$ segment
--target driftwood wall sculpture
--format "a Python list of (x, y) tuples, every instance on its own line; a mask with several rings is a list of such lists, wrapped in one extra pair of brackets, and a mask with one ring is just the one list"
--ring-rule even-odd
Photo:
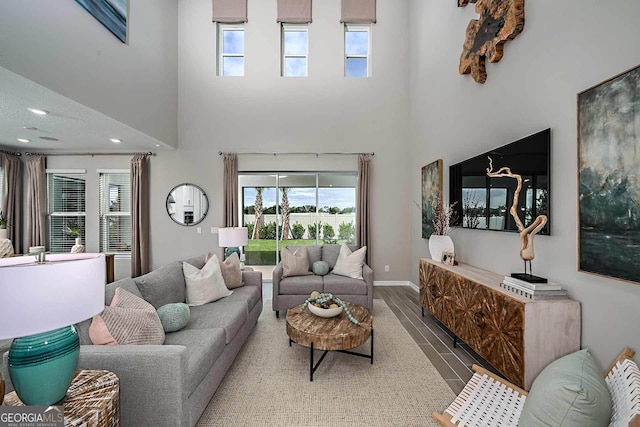
[(477, 0), (458, 0), (458, 7), (464, 7), (468, 5), (470, 3), (476, 3)]
[[(474, 80), (479, 83), (484, 83), (487, 77), (485, 65), (485, 60), (494, 63), (500, 61), (503, 55), (504, 44), (509, 40), (513, 40), (522, 30), (524, 26), (524, 0), (477, 0), (475, 11), (480, 15), (480, 19), (471, 20), (467, 27), (465, 40), (459, 68), (460, 74), (471, 74)], [(465, 6), (470, 0), (458, 0), (459, 6)]]

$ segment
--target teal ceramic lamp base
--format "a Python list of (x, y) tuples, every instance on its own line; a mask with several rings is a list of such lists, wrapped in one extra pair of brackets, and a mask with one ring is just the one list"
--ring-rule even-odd
[(63, 399), (74, 376), (79, 356), (79, 341), (77, 331), (73, 325), (47, 332), (14, 339), (9, 352), (8, 368), (11, 380), (18, 396), (22, 402), (28, 405), (48, 406), (58, 402)]
[(228, 247), (226, 250), (225, 255), (225, 259), (229, 258), (234, 252), (238, 254), (238, 258), (241, 255), (240, 250), (238, 247)]

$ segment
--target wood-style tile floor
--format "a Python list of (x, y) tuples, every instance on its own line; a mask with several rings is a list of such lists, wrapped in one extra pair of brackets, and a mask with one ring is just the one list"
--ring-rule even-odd
[(418, 293), (408, 286), (391, 287), (378, 286), (374, 287), (374, 298), (382, 298), (395, 314), (407, 331), (413, 338), (454, 392), (458, 394), (473, 374), (471, 367), (474, 363), (494, 372), (492, 367), (465, 344), (459, 341), (455, 349), (453, 345), (453, 338), (449, 331), (425, 310), (425, 316), (422, 317)]

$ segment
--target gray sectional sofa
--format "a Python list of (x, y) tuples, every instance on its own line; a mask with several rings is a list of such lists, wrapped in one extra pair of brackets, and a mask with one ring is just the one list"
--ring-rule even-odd
[[(314, 290), (321, 292), (329, 292), (346, 301), (361, 305), (371, 310), (373, 306), (373, 271), (368, 265), (364, 264), (363, 269), (363, 280), (355, 279), (330, 273), (335, 265), (340, 251), (340, 245), (334, 244), (324, 244), (319, 246), (301, 246), (307, 248), (309, 257), (310, 271), (314, 262), (320, 260), (325, 261), (329, 264), (330, 270), (329, 274), (322, 276), (313, 274), (300, 276), (282, 277), (283, 272), (282, 261), (277, 265), (273, 272), (273, 286), (272, 307), (279, 318), (279, 310), (286, 310), (304, 302)], [(359, 250), (359, 246), (348, 246), (352, 251)], [(294, 249), (300, 246), (287, 246)]]
[[(190, 308), (191, 317), (187, 326), (180, 331), (167, 333), (164, 345), (130, 345), (98, 346), (92, 345), (88, 335), (90, 320), (77, 325), (80, 336), (81, 348), (78, 369), (105, 369), (116, 373), (119, 378), (121, 426), (194, 426), (205, 409), (245, 341), (255, 326), (262, 309), (262, 277), (261, 272), (242, 272), (244, 286), (232, 290), (233, 294), (215, 302)], [(105, 303), (110, 304), (116, 288), (120, 287), (145, 299), (157, 308), (165, 304), (185, 301), (185, 283), (181, 263), (176, 261), (135, 279), (123, 279), (107, 285)], [(203, 256), (185, 260), (200, 269), (205, 264)], [(5, 379), (10, 379), (5, 369)]]

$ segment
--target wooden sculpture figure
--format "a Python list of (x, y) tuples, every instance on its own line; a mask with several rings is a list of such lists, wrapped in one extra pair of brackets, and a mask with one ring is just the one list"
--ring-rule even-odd
[(527, 227), (524, 226), (518, 215), (517, 209), (519, 197), (522, 187), (522, 180), (521, 175), (512, 173), (509, 167), (503, 167), (493, 173), (493, 166), (491, 157), (488, 157), (489, 161), (489, 166), (487, 169), (487, 175), (490, 177), (506, 177), (516, 179), (517, 183), (517, 187), (514, 193), (513, 202), (510, 209), (510, 213), (514, 220), (518, 229), (522, 244), (520, 252), (521, 257), (525, 263), (525, 274), (527, 274), (527, 262), (529, 262), (529, 274), (531, 274), (531, 262), (534, 258), (534, 254), (533, 237), (544, 227), (547, 222), (547, 215), (540, 215)]
[[(493, 63), (500, 61), (503, 55), (504, 44), (508, 41), (514, 39), (524, 28), (524, 0), (478, 0), (474, 9), (479, 14), (481, 18), (470, 20), (466, 30), (466, 36), (460, 60), (459, 69), (460, 74), (471, 74), (474, 80), (479, 83), (485, 83), (487, 76), (485, 65), (486, 59)], [(468, 2), (464, 0), (459, 0), (458, 5), (465, 6)]]

